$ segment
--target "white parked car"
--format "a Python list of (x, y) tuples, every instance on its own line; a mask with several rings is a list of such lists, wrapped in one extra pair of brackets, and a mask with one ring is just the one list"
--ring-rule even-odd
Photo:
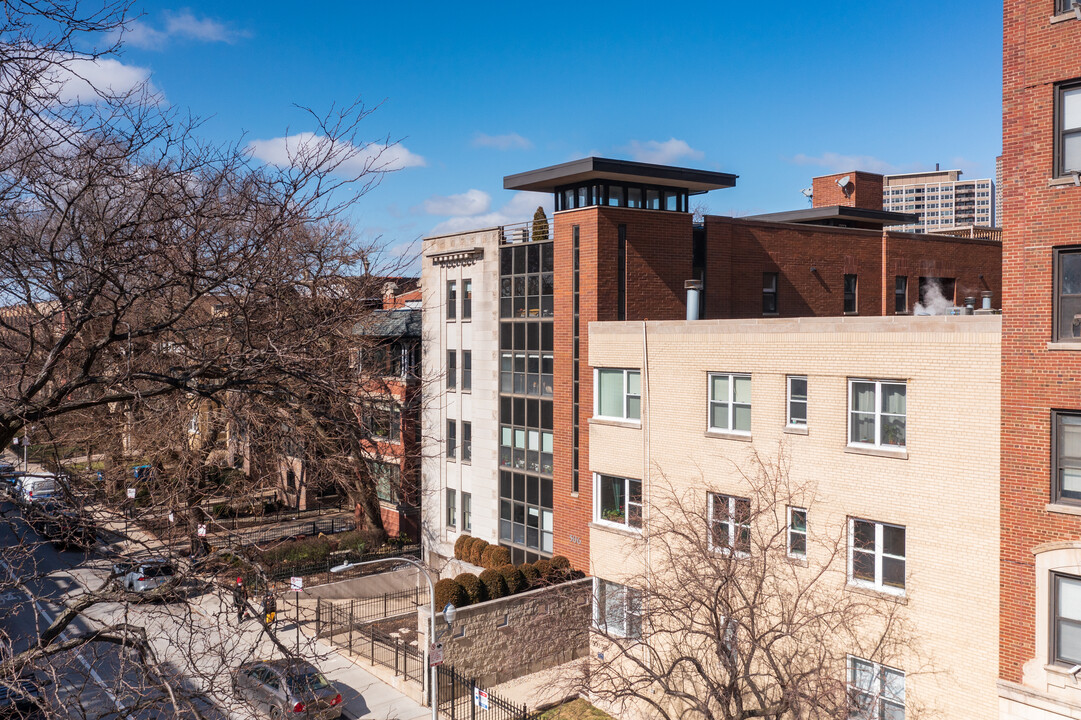
[(124, 562), (114, 563), (113, 569), (119, 583), (127, 590), (135, 592), (144, 592), (158, 587), (171, 581), (174, 576), (174, 569), (172, 564), (167, 560), (159, 558), (144, 561)]
[(58, 494), (57, 477), (52, 474), (34, 474), (24, 473), (16, 478), (15, 492), (16, 500), (25, 505), (54, 497)]

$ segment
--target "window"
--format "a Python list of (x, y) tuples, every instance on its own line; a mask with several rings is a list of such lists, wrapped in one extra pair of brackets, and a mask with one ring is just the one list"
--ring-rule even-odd
[(453, 320), (456, 318), (457, 302), (457, 290), (456, 281), (447, 281), (447, 288), (446, 311), (447, 320)]
[(456, 490), (451, 488), (446, 488), (446, 523), (448, 527), (453, 528), (457, 526)]
[(372, 460), (365, 460), (365, 465), (370, 475), (375, 481), (378, 499), (384, 502), (395, 504), (399, 502), (400, 476), (400, 465)]
[(1052, 654), (1053, 662), (1066, 664), (1071, 666), (1081, 664), (1081, 577), (1076, 577), (1052, 573), (1053, 587), (1053, 621)]
[(903, 593), (905, 586), (905, 527), (876, 522), (849, 518), (849, 577), (852, 584), (898, 594)]
[(1053, 480), (1052, 497), (1055, 502), (1081, 504), (1081, 413), (1070, 413), (1052, 412), (1054, 428), (1052, 447), (1052, 474)]
[(640, 386), (640, 372), (636, 370), (598, 368), (595, 372), (595, 403), (594, 416), (619, 419), (639, 420), (641, 403)]
[(718, 431), (749, 435), (751, 431), (751, 376), (735, 374), (709, 374), (709, 429)]
[(593, 621), (596, 628), (610, 636), (631, 639), (640, 639), (642, 620), (642, 598), (639, 590), (595, 577), (593, 581), (594, 591)]
[(597, 488), (595, 493), (596, 503), (595, 520), (606, 523), (635, 528), (642, 528), (642, 484), (640, 480), (622, 478), (597, 474), (596, 479)]
[(906, 384), (902, 382), (863, 380), (850, 380), (850, 424), (849, 445), (894, 448), (904, 448), (906, 443)]
[(446, 386), (450, 391), (456, 388), (457, 378), (457, 350), (447, 350), (447, 357)]
[(456, 454), (456, 421), (452, 419), (448, 419), (447, 422), (446, 445), (446, 458), (453, 460)]
[(471, 279), (465, 279), (463, 282), (462, 317), (465, 320), (471, 319), (472, 284)]
[(905, 712), (905, 676), (904, 672), (870, 661), (848, 655), (848, 690), (850, 701), (850, 710), (849, 717), (853, 720), (904, 720)]
[(857, 313), (857, 275), (853, 274), (845, 274), (843, 281), (843, 313)]
[(367, 404), (364, 408), (363, 423), (373, 440), (392, 442), (398, 442), (400, 438), (401, 418), (401, 407), (378, 404)]
[(763, 272), (763, 279), (762, 311), (764, 315), (778, 314), (777, 292), (778, 273), (774, 272)]
[(709, 493), (709, 549), (726, 552), (734, 550), (740, 554), (750, 553), (750, 499)]
[(787, 426), (792, 427), (806, 428), (807, 424), (807, 411), (808, 407), (807, 388), (808, 382), (806, 376), (787, 376)]
[(471, 422), (462, 421), (462, 428), (461, 459), (464, 462), (471, 462)]
[(805, 559), (807, 548), (807, 509), (788, 506), (787, 536), (787, 553), (790, 558)]
[(908, 280), (907, 276), (895, 276), (895, 314), (906, 314), (908, 311), (907, 294)]
[(471, 350), (462, 350), (462, 391), (471, 391)]
[(1081, 342), (1081, 248), (1054, 249), (1054, 316), (1053, 339), (1057, 341), (1072, 342)]
[(471, 523), (471, 494), (463, 491), (462, 494), (462, 528), (463, 532), (471, 532), (472, 528)]
[(1056, 120), (1055, 177), (1062, 177), (1081, 170), (1081, 82), (1070, 85), (1061, 85), (1057, 87)]
[(1055, 3), (1056, 13), (1060, 14), (1073, 12), (1073, 0), (1056, 0)]

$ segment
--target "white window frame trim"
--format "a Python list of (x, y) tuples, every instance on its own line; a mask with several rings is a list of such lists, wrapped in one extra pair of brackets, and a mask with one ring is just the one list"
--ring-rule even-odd
[[(849, 377), (848, 382), (848, 397), (846, 423), (847, 446), (857, 448), (870, 448), (889, 451), (907, 452), (908, 430), (908, 407), (907, 380), (899, 380)], [(905, 443), (900, 445), (882, 444), (881, 439), (881, 433), (883, 412), (881, 409), (882, 385), (903, 385), (905, 389), (905, 412), (903, 416), (890, 413), (885, 414), (891, 417), (903, 417), (905, 421)], [(875, 422), (874, 443), (869, 443), (854, 441), (852, 435), (852, 418), (853, 414), (854, 388), (854, 383), (873, 383), (875, 387), (874, 412)]]
[[(641, 369), (635, 368), (594, 367), (594, 402), (593, 417), (599, 419), (641, 424)], [(621, 371), (623, 377), (622, 400), (622, 417), (601, 415), (600, 410), (600, 382), (599, 378), (601, 370), (610, 371)], [(628, 373), (635, 373), (639, 375), (639, 383), (640, 389), (638, 395), (632, 395), (628, 393), (629, 382)], [(628, 405), (630, 397), (637, 397), (639, 401), (639, 418), (628, 417)]]
[(792, 385), (791, 381), (794, 379), (803, 379), (807, 386), (807, 395), (804, 401), (806, 413), (809, 416), (809, 379), (807, 375), (791, 374), (786, 376), (786, 428), (804, 430), (809, 428), (809, 417), (806, 417), (802, 423), (794, 423), (792, 420)]
[[(752, 373), (714, 372), (708, 372), (707, 377), (707, 432), (720, 433), (749, 437), (753, 434), (751, 430), (738, 430), (734, 428), (735, 403), (734, 399), (736, 378), (745, 378), (750, 382), (752, 378)], [(728, 408), (728, 428), (717, 427), (712, 425), (712, 407), (715, 402), (727, 402)], [(712, 378), (723, 377), (728, 377), (728, 397), (727, 401), (714, 400), (712, 393), (713, 387)], [(738, 404), (745, 405), (752, 411), (752, 430), (753, 428), (753, 381), (752, 384), (752, 402)]]
[[(602, 578), (593, 576), (592, 613), (592, 627), (597, 630), (609, 636), (631, 640), (641, 640), (642, 629), (645, 615), (641, 590)], [(606, 619), (601, 617), (602, 610), (607, 610), (600, 602), (600, 586), (602, 582), (611, 585), (617, 585), (623, 588), (623, 610), (624, 624), (620, 632), (613, 632), (612, 624)], [(637, 614), (639, 633), (636, 637), (628, 633), (628, 619), (632, 614), (629, 608), (629, 595), (633, 593), (637, 593), (639, 606)]]
[[(800, 560), (807, 560), (808, 538), (809, 533), (808, 528), (809, 513), (807, 508), (803, 507), (788, 505), (786, 514), (787, 518), (786, 527), (786, 556), (791, 559)], [(801, 553), (793, 552), (792, 547), (791, 538), (793, 533), (792, 518), (793, 511), (799, 511), (804, 513), (804, 529), (801, 534), (804, 536), (804, 551)]]
[[(907, 587), (907, 577), (909, 566), (907, 553), (908, 547), (907, 526), (873, 520), (865, 518), (850, 516), (848, 520), (848, 529), (847, 550), (848, 558), (847, 579), (849, 585), (898, 596), (905, 596)], [(901, 558), (904, 562), (904, 587), (899, 588), (883, 583), (883, 561), (884, 551), (884, 526), (902, 529), (905, 533), (905, 556), (887, 555), (891, 558)], [(875, 580), (872, 582), (856, 578), (854, 574), (855, 541), (854, 525), (856, 521), (870, 523), (875, 526), (874, 568)]]
[[(711, 552), (724, 555), (731, 555), (738, 558), (750, 557), (750, 551), (737, 549), (735, 542), (736, 529), (744, 526), (735, 522), (735, 500), (743, 500), (750, 503), (750, 498), (738, 496), (720, 492), (708, 491), (708, 516), (707, 537), (708, 547)], [(728, 502), (728, 520), (723, 522), (727, 525), (729, 539), (731, 544), (726, 546), (719, 546), (714, 544), (713, 529), (715, 523), (714, 514), (714, 498), (726, 498)], [(749, 514), (746, 526), (748, 530), (748, 541), (752, 530)]]
[[(641, 503), (633, 503), (639, 507), (643, 527), (635, 527), (629, 523), (630, 515), (629, 484), (631, 480), (642, 482), (634, 478), (628, 478), (621, 475), (593, 472), (593, 523), (603, 526), (641, 534), (645, 524), (644, 505), (645, 507), (644, 486), (643, 482), (643, 498)], [(602, 476), (623, 480), (624, 486), (624, 516), (627, 522), (617, 523), (603, 518), (601, 508), (601, 495), (599, 483)]]
[[(881, 675), (884, 668), (901, 675), (907, 685), (907, 679), (905, 671), (848, 653), (846, 657), (846, 669), (845, 684), (846, 694), (850, 692), (863, 692), (863, 690), (854, 686), (852, 682), (853, 660), (872, 665), (873, 669), (873, 674), (877, 683), (881, 684)], [(879, 712), (880, 704), (883, 699), (894, 704), (898, 704), (894, 698), (885, 698), (880, 687), (874, 695), (876, 702), (873, 716), (867, 720), (878, 720), (881, 716)], [(902, 701), (902, 711), (907, 715), (907, 703)], [(907, 699), (907, 686), (904, 689)]]

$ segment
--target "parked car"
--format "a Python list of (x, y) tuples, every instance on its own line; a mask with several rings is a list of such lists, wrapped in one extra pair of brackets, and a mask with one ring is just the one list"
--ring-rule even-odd
[(127, 590), (135, 592), (144, 592), (161, 586), (171, 581), (174, 576), (174, 567), (170, 562), (164, 559), (159, 558), (142, 561), (123, 561), (114, 563), (113, 569), (121, 585)]
[(97, 540), (97, 531), (92, 519), (76, 509), (62, 505), (60, 510), (44, 519), (43, 534), (54, 543), (62, 548), (90, 549)]
[(28, 505), (23, 512), (23, 516), (28, 525), (36, 532), (43, 537), (48, 537), (47, 529), (50, 523), (68, 508), (58, 499), (49, 497)]
[(34, 717), (40, 711), (43, 701), (43, 694), (41, 686), (37, 681), (29, 678), (23, 678), (4, 684), (0, 684), (0, 719), (17, 718), (22, 719)]
[(11, 463), (4, 461), (0, 461), (0, 480), (9, 481), (13, 480), (16, 474), (16, 467)]
[(30, 505), (35, 502), (54, 497), (58, 494), (57, 477), (52, 474), (35, 474), (25, 473), (18, 476), (16, 483), (16, 500), (24, 505)]
[(234, 676), (234, 687), (238, 695), (259, 711), (276, 720), (294, 718), (306, 720), (333, 720), (340, 717), (342, 712), (342, 695), (311, 663), (289, 659), (267, 661), (253, 661), (240, 666)]

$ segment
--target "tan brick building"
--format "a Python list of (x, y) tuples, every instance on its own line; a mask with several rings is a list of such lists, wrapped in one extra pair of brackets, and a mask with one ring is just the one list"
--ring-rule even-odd
[[(947, 718), (990, 718), (996, 714), (998, 545), (999, 403), (1000, 317), (827, 318), (590, 323), (588, 362), (599, 380), (594, 415), (589, 421), (589, 464), (594, 501), (588, 530), (589, 572), (603, 582), (610, 602), (619, 585), (642, 582), (642, 537), (650, 533), (654, 501), (674, 488), (707, 504), (714, 497), (747, 498), (752, 451), (767, 456), (787, 455), (790, 479), (816, 488), (817, 498), (803, 512), (804, 563), (812, 573), (825, 552), (805, 538), (834, 533), (847, 545), (847, 575), (838, 575), (839, 592), (864, 593), (893, 602), (914, 631), (915, 643), (888, 663), (900, 705), (881, 717), (921, 717), (916, 708)], [(610, 390), (624, 393), (637, 390), (638, 420), (612, 419)], [(865, 528), (879, 529), (871, 549), (878, 565), (862, 565), (853, 544)], [(639, 631), (648, 639), (650, 623), (648, 591)], [(609, 382), (621, 373), (638, 375), (633, 383)]]

